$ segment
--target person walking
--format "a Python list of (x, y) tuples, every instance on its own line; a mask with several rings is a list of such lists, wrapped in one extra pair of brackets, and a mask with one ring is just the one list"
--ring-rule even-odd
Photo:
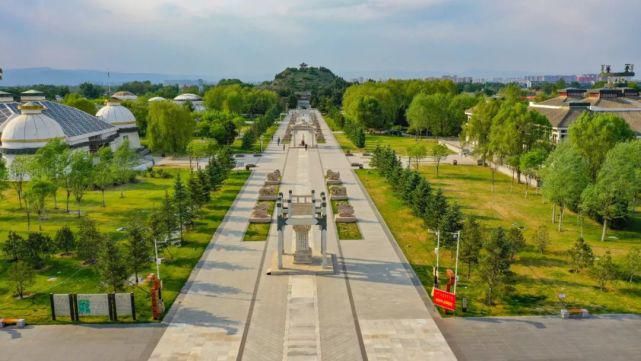
[(304, 148), (305, 146), (305, 151), (307, 151), (308, 146), (306, 143), (305, 145)]
[(280, 137), (278, 137), (277, 140), (277, 145), (280, 145)]
[(285, 143), (283, 143), (283, 151), (285, 151)]

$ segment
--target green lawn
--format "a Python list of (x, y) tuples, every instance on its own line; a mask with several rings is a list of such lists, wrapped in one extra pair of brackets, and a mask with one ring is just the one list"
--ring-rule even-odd
[[(424, 139), (426, 138), (417, 139), (410, 137), (366, 134), (365, 151), (372, 153), (377, 145), (383, 147), (388, 146), (392, 148), (399, 156), (407, 156), (407, 148), (412, 145), (418, 143), (424, 144), (428, 152), (438, 143), (435, 139)], [(359, 151), (344, 133), (333, 133), (342, 149), (346, 150)]]
[[(235, 139), (230, 148), (233, 153), (256, 153), (260, 152), (261, 148), (259, 138), (255, 141), (250, 149), (242, 149), (242, 138)], [(268, 128), (263, 134), (263, 141), (262, 148), (263, 150), (268, 146), (272, 136), (274, 135), (280, 125), (276, 122)], [(250, 126), (246, 126), (239, 131), (239, 134), (243, 134), (243, 132), (249, 130)]]
[[(265, 223), (250, 223), (243, 237), (243, 241), (266, 241), (269, 235), (271, 223), (263, 224)], [(270, 215), (272, 215), (275, 207), (276, 201), (259, 201), (262, 203), (268, 203), (268, 211)]]
[[(594, 313), (641, 313), (641, 282), (629, 283), (622, 280), (611, 283), (607, 292), (599, 291), (595, 281), (585, 273), (578, 274), (570, 272), (569, 260), (566, 253), (580, 233), (575, 214), (566, 213), (564, 230), (559, 233), (551, 222), (551, 205), (543, 202), (541, 196), (531, 191), (526, 199), (523, 185), (512, 184), (510, 177), (498, 174), (495, 191), (491, 193), (491, 174), (489, 169), (484, 167), (441, 165), (438, 179), (433, 166), (422, 167), (421, 171), (431, 182), (434, 187), (440, 187), (449, 199), (461, 205), (464, 213), (476, 215), (483, 226), (499, 226), (508, 227), (515, 224), (523, 227), (528, 245), (511, 268), (516, 273), (516, 283), (512, 294), (498, 301), (494, 307), (488, 307), (483, 304), (483, 288), (478, 284), (473, 270), (471, 279), (467, 279), (467, 266), (460, 264), (459, 269), (461, 278), (457, 292), (460, 300), (463, 296), (469, 299), (469, 316), (494, 315), (557, 314), (560, 308), (557, 298), (558, 293), (565, 293), (570, 306), (586, 308)], [(434, 251), (436, 241), (423, 224), (400, 199), (393, 194), (388, 184), (372, 170), (357, 170), (358, 174), (374, 200), (403, 251), (428, 290), (431, 288), (431, 268), (435, 261)], [(633, 247), (641, 247), (641, 217), (637, 212), (627, 230), (609, 231), (609, 235), (615, 237), (605, 242), (599, 242), (600, 225), (592, 220), (585, 220), (584, 235), (597, 256), (610, 249), (616, 262)], [(539, 225), (545, 225), (549, 228), (550, 246), (542, 256), (532, 245), (532, 234)], [(453, 252), (446, 250), (441, 253), (441, 273), (447, 268), (454, 268)]]
[[(7, 270), (9, 263), (4, 260), (0, 261), (0, 317), (16, 317), (25, 318), (28, 323), (54, 323), (50, 320), (49, 299), (48, 293), (82, 293), (103, 292), (95, 267), (84, 265), (74, 257), (55, 255), (49, 262), (47, 267), (37, 273), (34, 284), (26, 290), (34, 295), (24, 300), (17, 300), (13, 295), (13, 287), (7, 280)], [(163, 280), (165, 307), (169, 309), (210, 240), (215, 231), (249, 175), (249, 172), (232, 172), (230, 177), (221, 189), (213, 193), (211, 203), (206, 206), (190, 231), (186, 233), (182, 247), (171, 247), (166, 250), (160, 272)], [(163, 198), (166, 190), (172, 191), (173, 179), (166, 179), (139, 177), (137, 183), (124, 186), (124, 198), (120, 198), (120, 187), (106, 191), (106, 208), (102, 208), (100, 192), (94, 191), (88, 192), (80, 206), (81, 210), (97, 222), (100, 230), (115, 240), (123, 241), (126, 236), (124, 232), (118, 232), (117, 228), (125, 226), (130, 219), (146, 216), (152, 208), (158, 206)], [(15, 192), (11, 190), (4, 193), (5, 198), (0, 205), (0, 243), (5, 242), (7, 233), (11, 230), (23, 234), (27, 233), (27, 221), (25, 212), (20, 210)], [(31, 231), (41, 230), (51, 235), (63, 225), (68, 224), (76, 232), (78, 220), (77, 215), (64, 213), (63, 194), (61, 190), (58, 195), (60, 209), (53, 209), (53, 201), (49, 201), (47, 219), (42, 221), (32, 220)], [(150, 304), (147, 284), (128, 289), (136, 293), (136, 305), (139, 321), (151, 321)], [(174, 170), (169, 172), (183, 172), (183, 180), (187, 178), (188, 169)], [(143, 275), (156, 271), (152, 263)], [(91, 321), (105, 321), (105, 319), (91, 319)], [(77, 209), (76, 205), (72, 203), (72, 209)]]

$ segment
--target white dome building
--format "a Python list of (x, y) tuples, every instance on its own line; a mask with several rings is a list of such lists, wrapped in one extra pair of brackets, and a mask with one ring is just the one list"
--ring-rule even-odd
[(9, 93), (2, 91), (0, 91), (0, 103), (13, 102), (14, 100), (13, 95)]
[(192, 104), (194, 111), (204, 111), (205, 109), (204, 103), (202, 98), (198, 95), (191, 93), (183, 93), (185, 94), (181, 94), (174, 98), (174, 102), (181, 105), (186, 103), (189, 102)]
[(166, 99), (162, 97), (158, 96), (154, 97), (153, 97), (148, 100), (148, 102), (154, 102), (165, 101)]
[(0, 138), (7, 162), (10, 164), (16, 155), (34, 153), (38, 149), (44, 146), (48, 142), (55, 139), (66, 139), (65, 133), (61, 126), (54, 120), (43, 113), (44, 106), (32, 102), (28, 102), (19, 106), (21, 113), (12, 115), (3, 125), (2, 129), (2, 133)]
[(114, 98), (122, 101), (127, 100), (136, 100), (138, 97), (134, 94), (128, 91), (118, 91), (112, 95), (112, 98)]
[(106, 102), (106, 105), (99, 110), (96, 114), (96, 117), (117, 128), (119, 136), (115, 141), (111, 143), (111, 147), (115, 150), (125, 139), (129, 140), (130, 147), (133, 149), (137, 149), (141, 147), (135, 117), (131, 111), (125, 107), (121, 105), (117, 99), (113, 98)]

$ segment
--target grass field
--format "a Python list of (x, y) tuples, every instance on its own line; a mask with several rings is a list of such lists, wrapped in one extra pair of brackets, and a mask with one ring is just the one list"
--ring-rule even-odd
[[(498, 174), (495, 192), (491, 193), (491, 173), (487, 167), (441, 165), (440, 177), (435, 177), (434, 167), (424, 167), (420, 170), (431, 182), (434, 187), (440, 187), (449, 199), (461, 205), (464, 213), (477, 216), (482, 225), (492, 227), (518, 225), (523, 227), (529, 245), (521, 252), (512, 268), (516, 276), (515, 290), (491, 307), (483, 305), (483, 287), (478, 284), (473, 269), (471, 280), (467, 276), (467, 265), (459, 264), (460, 283), (457, 291), (459, 299), (465, 297), (470, 301), (467, 316), (493, 315), (555, 314), (559, 312), (558, 294), (563, 293), (567, 295), (566, 301), (571, 306), (586, 308), (592, 313), (641, 313), (641, 282), (630, 283), (620, 280), (610, 283), (607, 292), (600, 292), (595, 281), (585, 272), (578, 274), (570, 272), (569, 259), (566, 252), (580, 234), (575, 215), (567, 211), (562, 232), (558, 232), (551, 222), (551, 205), (543, 202), (541, 196), (531, 191), (526, 199), (523, 185), (512, 184), (510, 177)], [(427, 289), (431, 288), (431, 268), (435, 261), (434, 250), (436, 241), (423, 224), (400, 199), (393, 194), (388, 184), (372, 170), (358, 170), (357, 173), (365, 185), (402, 249)], [(637, 212), (626, 230), (609, 230), (610, 239), (604, 243), (599, 241), (600, 225), (592, 220), (585, 220), (584, 235), (597, 256), (611, 249), (615, 261), (620, 261), (622, 256), (633, 247), (641, 247), (641, 217)], [(533, 248), (531, 235), (540, 224), (549, 227), (550, 245), (543, 256)], [(441, 273), (447, 268), (454, 268), (454, 252), (446, 250), (441, 253)]]
[[(424, 144), (429, 154), (430, 150), (438, 143), (435, 139), (424, 139), (426, 138), (416, 139), (411, 137), (407, 137), (383, 135), (379, 135), (367, 134), (364, 151), (372, 153), (377, 145), (383, 147), (390, 146), (399, 156), (406, 156), (408, 147), (417, 143)], [(334, 133), (334, 135), (343, 150), (359, 151), (344, 133)]]
[[(271, 223), (264, 224), (262, 223), (250, 223), (243, 237), (243, 241), (266, 241), (269, 235)], [(273, 215), (275, 205), (277, 201), (259, 201), (262, 203), (268, 203), (268, 211), (270, 215)]]
[[(88, 293), (103, 292), (98, 275), (94, 267), (84, 265), (74, 257), (55, 255), (44, 269), (38, 272), (34, 284), (26, 289), (34, 295), (23, 300), (17, 300), (13, 295), (13, 287), (7, 280), (7, 270), (9, 263), (4, 260), (0, 261), (0, 317), (16, 317), (25, 318), (28, 323), (54, 323), (50, 320), (49, 301), (48, 293)], [(185, 234), (185, 240), (181, 247), (169, 247), (163, 255), (164, 259), (160, 271), (164, 287), (163, 293), (166, 309), (170, 307), (200, 257), (233, 201), (249, 175), (249, 172), (232, 172), (230, 177), (221, 189), (212, 194), (212, 201), (206, 206), (190, 231)], [(101, 194), (96, 191), (88, 192), (80, 206), (81, 210), (97, 222), (99, 229), (113, 239), (122, 242), (127, 235), (123, 232), (117, 232), (117, 228), (125, 226), (130, 219), (146, 216), (152, 208), (158, 206), (163, 198), (166, 190), (170, 190), (173, 185), (173, 179), (139, 177), (138, 183), (124, 186), (124, 198), (120, 198), (120, 187), (106, 191), (106, 208), (101, 207)], [(12, 230), (24, 235), (27, 231), (26, 213), (20, 210), (15, 192), (5, 191), (5, 198), (0, 205), (0, 243), (5, 242), (8, 231)], [(67, 223), (76, 232), (78, 220), (77, 215), (64, 213), (63, 195), (61, 190), (58, 195), (60, 209), (53, 210), (53, 201), (48, 202), (49, 209), (47, 219), (42, 221), (32, 220), (31, 231), (41, 230), (53, 236), (56, 230)], [(139, 287), (129, 287), (129, 291), (134, 292), (136, 296), (136, 305), (139, 321), (151, 321), (150, 301), (146, 284)], [(188, 170), (169, 170), (183, 173), (183, 179), (186, 180)], [(142, 275), (156, 270), (152, 263)], [(91, 319), (90, 321), (106, 321), (106, 319)], [(72, 202), (72, 208), (76, 210), (76, 205)]]
[[(251, 149), (242, 149), (242, 138), (236, 138), (230, 147), (233, 153), (258, 153), (261, 149), (260, 140), (258, 139), (253, 143)], [(268, 146), (271, 139), (279, 127), (279, 123), (276, 122), (267, 129), (263, 134), (263, 139), (262, 148), (263, 150)], [(251, 126), (246, 126), (240, 130), (239, 134), (243, 134), (243, 132), (248, 130)]]

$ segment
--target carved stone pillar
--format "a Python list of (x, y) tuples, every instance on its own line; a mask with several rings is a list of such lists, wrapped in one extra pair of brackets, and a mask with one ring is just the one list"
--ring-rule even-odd
[(309, 245), (309, 232), (312, 226), (308, 225), (295, 225), (293, 226), (296, 236), (296, 240), (294, 258), (294, 263), (298, 263), (307, 264), (312, 263), (312, 251)]

